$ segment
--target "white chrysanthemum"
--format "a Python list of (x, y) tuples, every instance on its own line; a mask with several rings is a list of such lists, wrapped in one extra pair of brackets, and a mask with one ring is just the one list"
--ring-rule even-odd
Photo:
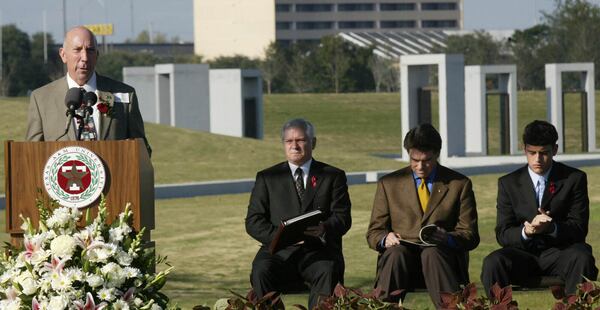
[(101, 286), (104, 282), (103, 278), (101, 276), (93, 274), (87, 276), (86, 282), (93, 288), (95, 288)]
[(116, 310), (129, 310), (130, 308), (128, 303), (122, 300), (118, 300), (112, 304), (113, 309)]
[(72, 281), (71, 280), (66, 274), (55, 272), (53, 272), (51, 276), (51, 285), (52, 289), (59, 291), (63, 291), (67, 289), (71, 288)]
[(109, 244), (97, 241), (94, 241), (93, 245), (90, 246), (86, 252), (86, 258), (92, 262), (97, 262), (104, 263), (111, 257), (116, 253), (117, 247), (113, 244)]
[(66, 296), (60, 295), (56, 296), (52, 296), (48, 304), (48, 309), (51, 310), (62, 310), (66, 308), (68, 304), (68, 300)]
[(101, 271), (108, 281), (107, 284), (108, 287), (118, 287), (122, 285), (126, 280), (126, 275), (122, 268), (117, 264), (111, 262), (101, 268)]
[(36, 281), (34, 280), (32, 275), (28, 272), (24, 272), (16, 278), (17, 282), (21, 287), (21, 291), (26, 295), (33, 295), (38, 289), (38, 285)]
[(110, 301), (114, 300), (116, 296), (114, 295), (115, 289), (113, 288), (103, 288), (98, 291), (97, 296), (100, 299), (106, 301)]
[(17, 310), (21, 309), (21, 300), (18, 298), (14, 300), (1, 300), (0, 303), (0, 309), (5, 310)]
[(55, 210), (54, 210), (53, 214), (47, 219), (46, 224), (49, 228), (57, 228), (65, 225), (70, 223), (71, 221), (71, 208), (61, 207)]
[(50, 247), (52, 254), (59, 257), (64, 257), (71, 256), (74, 251), (76, 246), (75, 239), (68, 235), (61, 235), (52, 240)]
[(116, 259), (119, 264), (123, 266), (128, 266), (132, 263), (133, 259), (127, 252), (120, 250), (116, 255)]
[(123, 270), (127, 278), (136, 278), (140, 276), (141, 274), (140, 270), (136, 268), (132, 267), (124, 267)]
[(162, 310), (162, 306), (161, 308), (160, 306), (156, 304), (152, 304), (151, 309), (152, 310)]
[(122, 242), (124, 237), (129, 233), (131, 232), (131, 228), (128, 226), (123, 225), (123, 226), (118, 227), (114, 227), (109, 230), (109, 242), (113, 243), (117, 243)]
[(80, 268), (75, 267), (70, 267), (65, 270), (65, 272), (69, 278), (73, 281), (84, 281), (83, 272)]
[(143, 304), (143, 300), (139, 298), (136, 297), (133, 302), (136, 307), (141, 307)]
[(49, 301), (47, 300), (38, 300), (39, 310), (47, 310), (51, 309), (49, 307)]
[(110, 275), (121, 271), (122, 269), (119, 265), (113, 262), (110, 262), (102, 267), (101, 270), (102, 274), (105, 275)]
[(8, 282), (13, 279), (17, 274), (18, 276), (18, 271), (17, 271), (13, 269), (9, 269), (5, 271), (4, 272), (4, 273), (0, 275), (0, 284), (4, 284)]
[(43, 277), (39, 279), (39, 284), (40, 292), (44, 293), (48, 293), (51, 289), (51, 281), (52, 281), (51, 277)]

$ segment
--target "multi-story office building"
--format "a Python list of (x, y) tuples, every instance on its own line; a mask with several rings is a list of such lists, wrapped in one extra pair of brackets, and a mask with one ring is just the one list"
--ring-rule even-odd
[(463, 29), (462, 5), (463, 0), (322, 0), (318, 1), (308, 0), (276, 0), (276, 40), (282, 42), (287, 42), (305, 40), (317, 40), (326, 35), (336, 34), (342, 32), (389, 32), (422, 29), (432, 30), (437, 29), (452, 30)]
[(389, 32), (424, 29), (431, 30), (459, 30), (463, 28), (463, 0), (250, 0), (194, 0), (195, 52), (210, 59), (218, 56), (239, 54), (253, 57), (262, 56), (263, 49), (272, 41), (286, 43), (302, 41), (315, 41), (326, 35), (331, 35), (343, 32)]

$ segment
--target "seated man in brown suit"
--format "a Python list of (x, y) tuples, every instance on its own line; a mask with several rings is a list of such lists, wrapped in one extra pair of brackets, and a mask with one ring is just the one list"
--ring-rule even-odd
[[(409, 166), (386, 175), (379, 180), (373, 206), (371, 219), (366, 236), (370, 247), (379, 252), (375, 287), (384, 290), (384, 300), (395, 302), (404, 297), (406, 291), (424, 283), (434, 304), (439, 308), (441, 303), (440, 292), (453, 292), (460, 289), (460, 284), (468, 284), (468, 252), (479, 244), (476, 204), (470, 179), (461, 174), (443, 166), (437, 162), (441, 147), (441, 137), (434, 127), (429, 124), (424, 124), (411, 129), (404, 139), (404, 147), (408, 151), (410, 162)], [(437, 225), (430, 240), (435, 246), (412, 245), (406, 241), (418, 242), (421, 228), (431, 224)], [(395, 296), (390, 293), (400, 289), (406, 290), (401, 294)]]

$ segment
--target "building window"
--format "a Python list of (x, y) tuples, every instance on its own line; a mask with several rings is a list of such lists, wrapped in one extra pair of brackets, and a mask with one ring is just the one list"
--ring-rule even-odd
[(342, 4), (338, 4), (338, 11), (373, 11), (374, 9), (374, 4), (370, 3), (340, 3)]
[(299, 12), (324, 12), (333, 11), (333, 5), (331, 4), (296, 4), (296, 11)]
[(412, 11), (416, 9), (416, 7), (415, 3), (381, 3), (380, 6), (380, 11)]
[(276, 22), (276, 30), (287, 30), (291, 29), (292, 22)]
[(422, 3), (421, 5), (421, 9), (424, 10), (457, 10), (457, 3), (449, 2), (442, 2), (438, 3)]
[(413, 20), (405, 20), (393, 21), (387, 20), (385, 21), (380, 21), (380, 28), (415, 28), (417, 23)]
[(290, 12), (291, 10), (291, 5), (289, 4), (276, 4), (276, 12)]
[(276, 42), (278, 46), (283, 47), (288, 47), (292, 44), (292, 40), (286, 39), (277, 39)]
[(373, 21), (342, 21), (338, 22), (338, 28), (341, 29), (369, 29), (374, 28), (375, 24)]
[(301, 30), (309, 30), (328, 29), (332, 29), (333, 27), (333, 22), (323, 21), (318, 21), (316, 22), (297, 22), (296, 25), (296, 29)]
[(457, 27), (457, 21), (455, 20), (424, 20), (420, 23), (422, 24), (422, 28), (453, 28)]

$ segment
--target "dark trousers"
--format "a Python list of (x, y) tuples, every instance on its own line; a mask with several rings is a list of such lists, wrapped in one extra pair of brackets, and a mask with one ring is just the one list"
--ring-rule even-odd
[(528, 278), (546, 275), (559, 276), (565, 283), (565, 287), (567, 294), (572, 294), (576, 292), (576, 286), (584, 280), (583, 276), (594, 281), (597, 278), (598, 270), (595, 266), (595, 260), (592, 254), (592, 248), (588, 244), (582, 243), (576, 243), (564, 248), (551, 248), (544, 250), (539, 253), (531, 253), (519, 248), (507, 247), (497, 250), (491, 253), (484, 259), (482, 269), (481, 280), (488, 296), (492, 285), (497, 282), (502, 288), (511, 284), (520, 284)]
[(267, 293), (273, 291), (282, 292), (293, 282), (304, 282), (310, 285), (309, 310), (318, 304), (319, 297), (324, 297), (331, 296), (336, 285), (343, 282), (343, 277), (344, 267), (342, 262), (326, 250), (309, 250), (304, 248), (300, 248), (287, 259), (283, 259), (279, 256), (269, 254), (265, 248), (261, 248), (254, 259), (252, 266), (251, 280), (251, 284), (256, 294), (261, 297)]
[[(382, 298), (390, 302), (398, 302), (399, 298), (404, 299), (406, 292), (418, 288), (426, 287), (433, 302), (438, 309), (441, 305), (440, 292), (455, 292), (460, 289), (460, 285), (469, 283), (468, 272), (468, 252), (457, 251), (441, 247), (432, 247), (422, 248), (410, 246), (399, 245), (394, 247), (386, 249), (378, 258), (376, 282), (375, 287), (384, 291)], [(402, 294), (394, 296), (389, 295), (399, 289), (405, 290)]]

